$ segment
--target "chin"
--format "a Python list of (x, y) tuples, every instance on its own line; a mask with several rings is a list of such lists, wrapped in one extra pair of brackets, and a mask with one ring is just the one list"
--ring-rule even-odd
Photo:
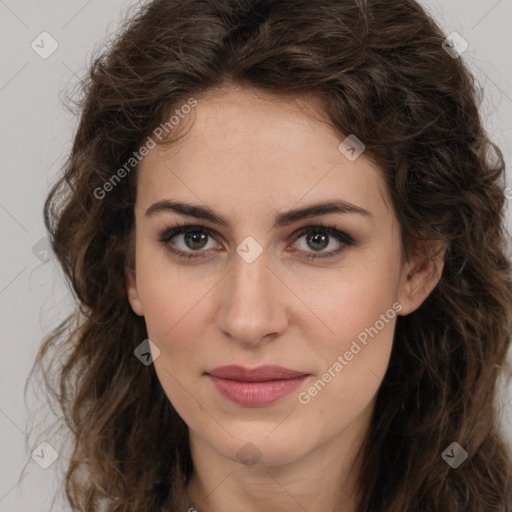
[[(230, 440), (229, 444), (220, 446), (218, 442), (214, 443), (210, 443), (215, 450), (223, 456), (232, 461), (249, 467), (268, 466), (277, 466), (289, 464), (304, 456), (308, 448), (303, 440), (295, 439), (284, 431), (278, 436), (272, 439), (272, 434), (268, 435), (269, 429), (262, 433), (248, 433), (244, 435), (238, 431), (236, 437)], [(296, 448), (300, 446), (300, 451)]]

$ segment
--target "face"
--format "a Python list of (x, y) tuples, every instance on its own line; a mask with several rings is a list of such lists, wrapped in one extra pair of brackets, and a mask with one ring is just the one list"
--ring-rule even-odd
[[(201, 98), (184, 123), (191, 121), (186, 135), (172, 147), (152, 149), (140, 164), (137, 177), (135, 275), (127, 275), (126, 288), (133, 311), (145, 318), (149, 338), (160, 351), (153, 364), (165, 393), (190, 430), (190, 434), (227, 459), (239, 462), (248, 458), (265, 465), (286, 464), (301, 459), (351, 431), (360, 431), (368, 423), (377, 391), (388, 366), (396, 318), (415, 309), (435, 285), (423, 260), (414, 259), (403, 262), (399, 226), (379, 169), (361, 154), (355, 161), (337, 147), (345, 139), (317, 117), (314, 100), (294, 100), (262, 95), (251, 89), (230, 88)], [(309, 207), (333, 202), (331, 210)], [(276, 370), (275, 365), (297, 373)], [(221, 370), (225, 365), (242, 367)]]

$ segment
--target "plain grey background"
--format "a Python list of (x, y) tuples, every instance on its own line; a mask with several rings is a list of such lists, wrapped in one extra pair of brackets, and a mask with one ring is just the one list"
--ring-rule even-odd
[[(77, 120), (62, 108), (60, 99), (85, 71), (92, 53), (115, 30), (122, 15), (134, 0), (51, 0), (46, 1), (0, 0), (0, 113), (1, 154), (0, 223), (2, 231), (0, 286), (1, 335), (0, 382), (0, 512), (48, 511), (64, 467), (66, 447), (58, 436), (42, 438), (58, 452), (58, 459), (45, 470), (30, 456), (42, 440), (29, 437), (29, 412), (25, 404), (23, 392), (27, 376), (42, 338), (71, 308), (70, 294), (63, 283), (61, 272), (45, 249), (45, 231), (42, 218), (43, 201), (69, 150)], [(422, 4), (433, 14), (447, 35), (457, 31), (470, 44), (462, 57), (485, 88), (486, 98), (482, 108), (488, 132), (503, 150), (508, 164), (512, 159), (510, 136), (512, 132), (512, 67), (510, 63), (512, 0), (420, 0)], [(512, 392), (503, 388), (499, 400), (503, 429), (512, 444)], [(57, 501), (53, 510), (67, 511), (66, 503)], [(58, 48), (46, 59), (40, 55), (52, 49), (52, 43)], [(35, 399), (30, 402), (31, 411), (42, 405)], [(47, 455), (52, 451), (45, 445), (37, 449)], [(512, 220), (508, 209), (507, 225), (510, 231)]]

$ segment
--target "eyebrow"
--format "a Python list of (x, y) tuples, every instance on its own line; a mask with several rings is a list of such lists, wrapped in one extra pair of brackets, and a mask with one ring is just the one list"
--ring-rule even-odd
[[(368, 217), (374, 217), (370, 212), (362, 208), (342, 200), (335, 200), (308, 205), (308, 206), (280, 213), (276, 217), (272, 228), (287, 226), (303, 219), (334, 213), (343, 214), (356, 214)], [(194, 205), (178, 201), (166, 200), (157, 201), (146, 210), (145, 217), (151, 217), (162, 212), (172, 212), (187, 216), (212, 222), (231, 229), (231, 223), (221, 215), (207, 207), (198, 205)]]

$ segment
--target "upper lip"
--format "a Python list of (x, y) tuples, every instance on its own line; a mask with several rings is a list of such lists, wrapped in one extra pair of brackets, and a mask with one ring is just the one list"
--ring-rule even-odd
[(227, 365), (225, 366), (221, 366), (207, 372), (206, 373), (215, 377), (232, 380), (251, 382), (259, 382), (275, 380), (291, 379), (307, 375), (309, 374), (299, 371), (297, 371), (274, 365), (266, 365), (251, 369), (242, 366), (234, 365)]

